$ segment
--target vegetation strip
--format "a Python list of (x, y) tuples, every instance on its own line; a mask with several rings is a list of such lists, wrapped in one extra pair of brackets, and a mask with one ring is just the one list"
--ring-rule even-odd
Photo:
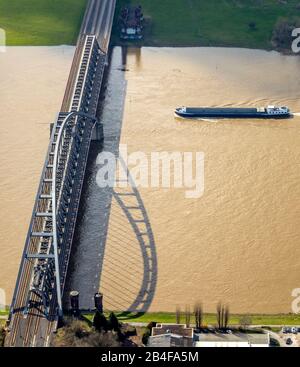
[[(120, 14), (121, 8), (127, 5), (141, 5), (145, 18), (145, 36), (143, 40), (134, 44), (149, 46), (221, 46), (242, 47), (266, 49), (289, 47), (291, 39), (290, 29), (300, 24), (300, 5), (299, 0), (291, 0), (287, 2), (274, 0), (259, 1), (255, 0), (244, 1), (232, 0), (163, 0), (117, 0), (116, 20)], [(87, 2), (87, 0), (28, 0), (24, 1), (16, 0), (0, 0), (0, 27), (6, 31), (7, 45), (59, 45), (63, 44), (74, 45), (76, 41)], [(118, 25), (115, 21), (113, 44), (120, 44)]]
[[(253, 325), (300, 325), (300, 315), (287, 314), (277, 315), (242, 315), (232, 314), (229, 321), (230, 325), (240, 325), (242, 319), (246, 316), (250, 318), (252, 326)], [(176, 323), (176, 313), (140, 313), (136, 314), (132, 313), (120, 313), (116, 312), (116, 316), (117, 316), (120, 322), (126, 323), (148, 323), (152, 322), (163, 323)], [(204, 314), (203, 321), (203, 325), (216, 325), (217, 323), (216, 314)], [(93, 319), (94, 314), (89, 314), (89, 313), (85, 315), (89, 320)], [(182, 314), (182, 322), (185, 323), (185, 316), (186, 315)], [(192, 316), (191, 323), (194, 323)], [(104, 314), (107, 316), (110, 314), (106, 313)]]

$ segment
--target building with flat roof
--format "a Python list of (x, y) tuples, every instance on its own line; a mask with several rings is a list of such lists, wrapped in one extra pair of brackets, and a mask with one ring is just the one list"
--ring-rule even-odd
[(188, 327), (184, 324), (158, 324), (152, 328), (152, 334), (149, 339), (148, 346), (151, 347), (192, 347), (194, 340), (194, 332), (193, 328)]
[(162, 334), (164, 335), (150, 336), (147, 347), (193, 347), (193, 340), (194, 339), (181, 336), (174, 334)]
[(269, 347), (270, 343), (270, 338), (269, 333), (263, 334), (258, 333), (254, 334), (235, 333), (233, 334), (198, 334), (195, 338), (194, 346), (197, 347)]
[(235, 332), (231, 334), (221, 333), (194, 333), (194, 328), (188, 327), (184, 324), (158, 324), (152, 328), (152, 332), (148, 342), (148, 347), (269, 347), (270, 343), (270, 337), (269, 333), (249, 333)]
[(194, 334), (194, 330), (192, 327), (188, 327), (184, 324), (157, 324), (156, 327), (152, 327), (152, 336), (154, 336), (166, 334), (173, 334), (181, 336), (193, 338)]

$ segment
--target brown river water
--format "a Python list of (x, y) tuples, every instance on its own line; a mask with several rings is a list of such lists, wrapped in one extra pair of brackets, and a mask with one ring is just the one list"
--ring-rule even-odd
[[(174, 311), (176, 306), (193, 305), (196, 300), (201, 300), (206, 311), (213, 312), (219, 300), (229, 303), (232, 312), (285, 313), (291, 312), (292, 290), (300, 287), (300, 184), (300, 116), (287, 120), (184, 120), (174, 118), (173, 108), (181, 105), (200, 106), (245, 106), (287, 105), (295, 112), (300, 112), (300, 58), (256, 50), (212, 48), (157, 48), (129, 49), (126, 58), (119, 48), (114, 48), (102, 115), (105, 136), (104, 150), (116, 151), (119, 141), (128, 146), (128, 152), (142, 151), (148, 155), (156, 151), (179, 152), (203, 152), (205, 157), (205, 189), (202, 197), (195, 199), (185, 198), (184, 189), (139, 188), (131, 195), (120, 197), (118, 188), (111, 193), (101, 191), (95, 183), (97, 156), (102, 147), (95, 142), (92, 147), (84, 198), (84, 204), (75, 246), (76, 250), (71, 268), (77, 271), (72, 275), (70, 287), (79, 289), (86, 307), (91, 307), (92, 292), (100, 285), (106, 308), (116, 310), (135, 309), (157, 311)], [(49, 122), (53, 121), (61, 102), (74, 49), (70, 47), (46, 48), (9, 48), (7, 54), (0, 54), (0, 101), (1, 107), (0, 124), (1, 154), (0, 161), (1, 207), (0, 238), (0, 288), (6, 289), (8, 302), (11, 297), (49, 136)], [(124, 210), (124, 206), (140, 208), (134, 213)], [(145, 247), (141, 246), (140, 238), (146, 232)], [(136, 220), (144, 220), (136, 226)]]

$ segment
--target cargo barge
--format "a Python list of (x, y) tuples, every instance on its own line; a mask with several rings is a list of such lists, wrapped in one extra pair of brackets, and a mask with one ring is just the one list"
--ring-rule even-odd
[(178, 116), (186, 118), (237, 118), (251, 118), (282, 119), (291, 117), (290, 110), (286, 107), (269, 106), (262, 108), (214, 108), (202, 107), (198, 108), (190, 107), (184, 107), (176, 108), (175, 113)]

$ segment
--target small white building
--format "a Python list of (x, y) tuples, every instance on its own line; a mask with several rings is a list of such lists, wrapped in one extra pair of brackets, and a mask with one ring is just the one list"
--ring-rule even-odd
[(269, 347), (270, 343), (270, 338), (269, 333), (263, 334), (252, 334), (236, 333), (234, 334), (198, 334), (197, 336), (198, 340), (194, 342), (194, 347), (236, 347)]

